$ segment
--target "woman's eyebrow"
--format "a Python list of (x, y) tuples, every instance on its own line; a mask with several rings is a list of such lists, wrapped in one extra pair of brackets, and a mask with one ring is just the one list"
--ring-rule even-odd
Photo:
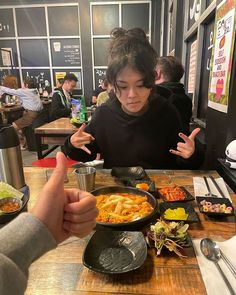
[[(117, 83), (126, 83), (127, 85), (128, 82), (121, 80), (117, 80)], [(144, 80), (145, 79), (142, 79), (135, 81), (135, 83), (143, 82)]]

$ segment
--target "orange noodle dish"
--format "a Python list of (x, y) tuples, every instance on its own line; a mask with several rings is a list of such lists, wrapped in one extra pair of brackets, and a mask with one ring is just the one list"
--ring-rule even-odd
[(97, 218), (97, 222), (118, 223), (122, 223), (134, 221), (142, 218), (148, 215), (153, 211), (153, 207), (151, 205), (148, 201), (146, 196), (141, 196), (129, 193), (119, 193), (115, 194), (109, 194), (99, 195), (96, 197), (97, 201), (97, 207), (99, 211), (99, 214)]

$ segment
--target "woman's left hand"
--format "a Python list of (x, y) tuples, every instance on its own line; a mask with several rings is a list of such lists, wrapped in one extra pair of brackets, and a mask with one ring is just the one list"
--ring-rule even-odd
[(185, 159), (186, 159), (190, 158), (195, 151), (195, 138), (200, 131), (202, 129), (198, 128), (195, 128), (189, 136), (184, 135), (186, 134), (180, 133), (179, 132), (179, 136), (183, 139), (184, 142), (178, 142), (177, 145), (177, 150), (170, 150), (171, 153), (179, 156)]

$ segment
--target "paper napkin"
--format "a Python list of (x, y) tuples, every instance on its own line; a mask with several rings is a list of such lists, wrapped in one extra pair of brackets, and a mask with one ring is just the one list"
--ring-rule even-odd
[[(198, 196), (205, 196), (208, 192), (205, 182), (203, 178), (204, 177), (193, 177), (193, 180), (195, 197)], [(215, 178), (215, 180), (223, 192), (226, 197), (232, 202), (230, 196), (223, 178)], [(213, 183), (210, 178), (207, 178), (210, 188), (212, 193), (219, 197), (221, 197), (220, 193), (218, 191)]]
[[(200, 249), (200, 243), (201, 239), (194, 239), (192, 240), (194, 247), (195, 252), (198, 262), (198, 263), (202, 276), (208, 295), (231, 295), (224, 281), (215, 264), (211, 261), (206, 258), (202, 253)], [(223, 252), (236, 268), (236, 257), (235, 253), (236, 245), (236, 235), (230, 239), (223, 242), (217, 242), (217, 243)], [(236, 294), (236, 279), (230, 271), (225, 264), (221, 258), (219, 264), (229, 281), (233, 288)]]

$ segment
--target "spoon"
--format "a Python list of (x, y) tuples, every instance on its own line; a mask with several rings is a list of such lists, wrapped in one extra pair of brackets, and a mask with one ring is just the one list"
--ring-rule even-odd
[(211, 242), (211, 244), (215, 251), (216, 255), (219, 259), (222, 258), (224, 262), (233, 275), (236, 277), (236, 269), (235, 267), (231, 262), (221, 250), (219, 246), (218, 244), (217, 246), (217, 243), (209, 238), (207, 239), (210, 244)]
[(217, 197), (214, 193), (213, 195), (210, 189), (209, 183), (208, 182), (207, 177), (204, 176), (203, 178), (205, 182), (208, 192), (209, 193), (205, 194), (205, 196), (210, 197)]
[(229, 290), (231, 295), (235, 295), (236, 294), (233, 289), (231, 285), (221, 268), (218, 263), (219, 258), (220, 260), (220, 255), (219, 251), (217, 251), (214, 245), (215, 244), (212, 240), (208, 238), (205, 238), (201, 240), (200, 245), (201, 250), (204, 256), (208, 259), (214, 262), (223, 279)]

